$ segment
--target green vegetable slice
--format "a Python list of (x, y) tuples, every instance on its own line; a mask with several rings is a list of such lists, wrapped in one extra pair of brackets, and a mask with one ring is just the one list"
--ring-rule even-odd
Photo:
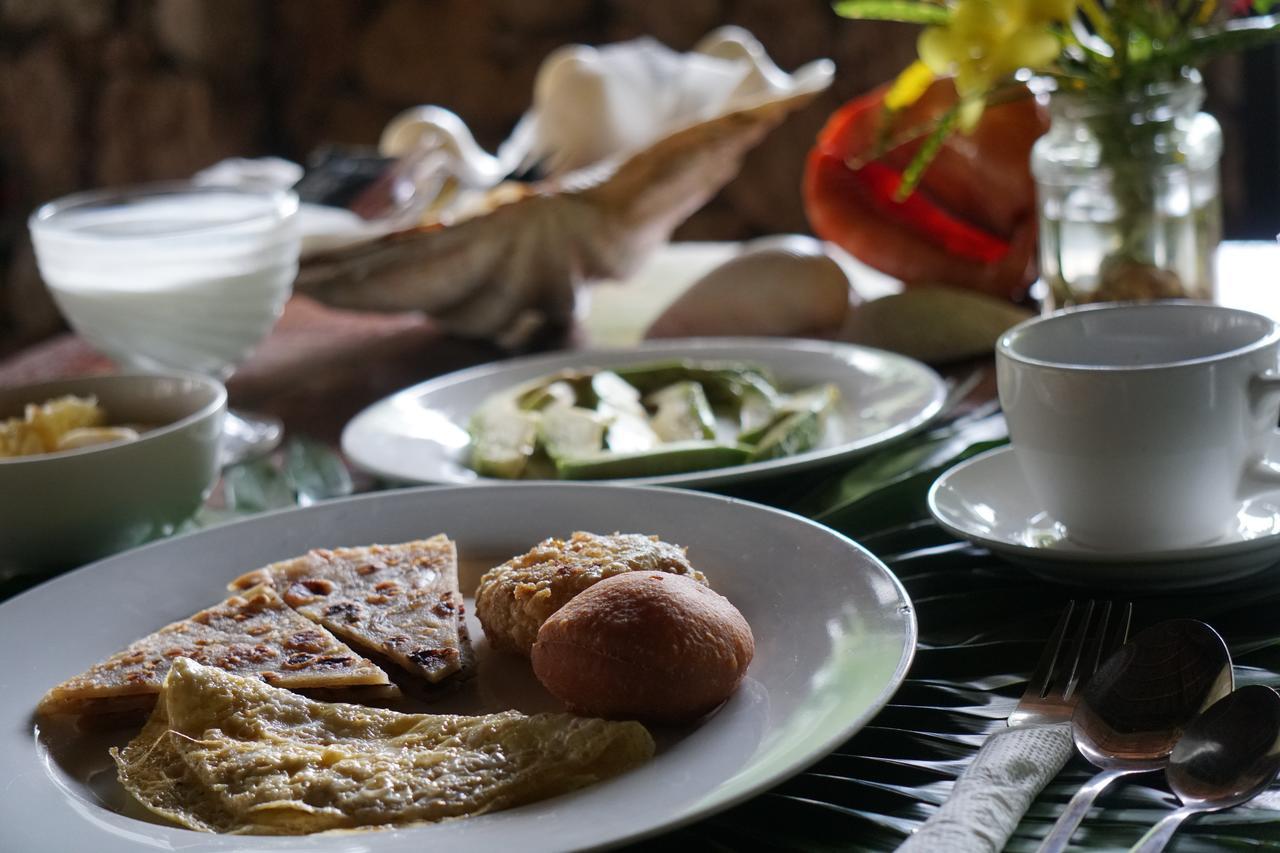
[(712, 403), (739, 405), (747, 392), (752, 390), (769, 400), (778, 394), (769, 372), (759, 366), (728, 362), (695, 362), (687, 360), (672, 360), (617, 368), (615, 373), (643, 393), (648, 394), (668, 386), (685, 381), (698, 382)]
[(738, 465), (747, 462), (751, 453), (745, 448), (708, 441), (674, 442), (648, 452), (628, 453), (602, 452), (572, 459), (561, 460), (556, 464), (560, 478), (575, 480), (639, 477), (684, 473)]
[(797, 412), (786, 415), (765, 433), (750, 455), (751, 461), (761, 461), (793, 455), (804, 452), (816, 446), (821, 439), (823, 428), (823, 419), (820, 412), (810, 410)]
[(520, 408), (529, 411), (540, 411), (552, 406), (570, 407), (575, 405), (577, 398), (576, 391), (571, 383), (562, 379), (555, 379), (549, 382), (541, 382), (534, 388), (518, 396), (518, 404)]
[(515, 408), (510, 399), (501, 399), (481, 408), (471, 420), (470, 433), (472, 438), (471, 455), (471, 468), (483, 476), (511, 479), (519, 478), (536, 448), (537, 426), (538, 415)]
[(650, 425), (647, 413), (641, 403), (639, 391), (613, 372), (601, 370), (592, 377), (591, 388), (598, 400), (596, 410), (608, 423), (605, 442), (610, 451), (625, 453), (648, 451), (660, 443), (659, 438)]
[(650, 422), (651, 427), (663, 442), (672, 442), (715, 438), (715, 418), (705, 393), (697, 382), (685, 381), (664, 388), (650, 395), (647, 402), (657, 410)]
[(826, 384), (805, 389), (783, 397), (775, 403), (772, 418), (748, 428), (745, 422), (737, 440), (743, 443), (754, 444), (761, 443), (766, 434), (792, 415), (805, 412), (815, 412), (819, 417), (818, 428), (825, 426), (825, 417), (835, 406), (839, 399), (839, 389), (833, 384)]
[(600, 451), (604, 445), (606, 426), (605, 419), (592, 410), (573, 406), (554, 405), (542, 411), (538, 427), (538, 439), (549, 457), (553, 460), (580, 456)]
[(753, 434), (759, 437), (777, 420), (777, 415), (774, 397), (766, 395), (754, 387), (747, 387), (743, 391), (738, 409), (738, 418), (740, 433), (739, 440), (744, 441), (743, 435)]

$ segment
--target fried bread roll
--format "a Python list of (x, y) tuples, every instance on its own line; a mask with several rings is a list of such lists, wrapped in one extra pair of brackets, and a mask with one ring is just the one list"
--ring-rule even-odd
[(531, 652), (535, 674), (546, 688), (576, 713), (608, 718), (677, 723), (698, 719), (724, 702), (739, 685), (755, 652), (751, 629), (742, 615), (726, 598), (686, 576), (654, 572), (634, 572), (607, 577), (573, 598), (543, 623)]

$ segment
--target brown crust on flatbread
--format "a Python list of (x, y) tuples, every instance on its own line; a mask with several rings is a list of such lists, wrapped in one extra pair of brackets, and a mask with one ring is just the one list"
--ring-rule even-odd
[[(157, 699), (156, 693), (130, 697), (85, 700), (76, 723), (77, 730), (84, 732), (98, 732), (126, 728), (140, 728), (154, 709)], [(343, 703), (383, 707), (392, 705), (405, 696), (396, 683), (342, 687), (300, 688), (293, 691), (310, 699), (332, 703)]]
[(438, 535), (429, 539), (398, 544), (332, 549), (316, 549), (303, 556), (270, 565), (240, 577), (228, 586), (233, 590), (264, 583), (275, 587), (287, 604), (369, 656), (377, 656), (433, 684), (466, 676), (473, 665), (469, 641), (463, 623), (463, 599), (458, 586), (456, 548), (446, 536)]
[(73, 678), (51, 689), (37, 706), (40, 714), (113, 714), (150, 709), (174, 658), (185, 657), (243, 676), (255, 676), (272, 685), (290, 689), (342, 689), (358, 686), (390, 686), (390, 681), (381, 669), (355, 652), (323, 628), (295, 613), (270, 586), (257, 586), (151, 634)]
[(96, 710), (82, 711), (75, 721), (76, 730), (82, 732), (99, 732), (127, 728), (136, 729), (146, 722), (156, 703), (157, 698), (154, 694), (145, 696), (131, 697), (131, 700), (87, 700), (91, 703), (100, 703), (106, 710)]
[(308, 698), (323, 702), (365, 705), (382, 705), (402, 698), (403, 694), (395, 682), (384, 685), (361, 685), (339, 688), (312, 688), (298, 689), (293, 691)]
[(457, 615), (457, 627), (461, 649), (461, 668), (455, 678), (460, 681), (471, 678), (476, 672), (476, 659), (467, 624), (465, 603), (460, 600)]

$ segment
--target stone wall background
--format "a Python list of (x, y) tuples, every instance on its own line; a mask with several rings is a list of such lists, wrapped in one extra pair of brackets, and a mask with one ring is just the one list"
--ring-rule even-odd
[[(837, 105), (887, 79), (914, 56), (915, 27), (840, 21), (826, 0), (239, 0), (0, 0), (0, 354), (58, 330), (61, 321), (37, 277), (25, 232), (25, 218), (37, 204), (75, 189), (185, 176), (225, 156), (273, 153), (301, 161), (321, 142), (373, 144), (387, 120), (406, 106), (433, 102), (457, 111), (490, 150), (504, 137), (530, 101), (534, 76), (543, 56), (566, 42), (601, 43), (649, 34), (677, 49), (687, 49), (713, 27), (732, 22), (753, 31), (784, 70), (824, 55), (835, 60), (839, 72), (834, 89), (782, 127), (751, 155), (740, 177), (680, 230), (684, 239), (735, 239), (771, 232), (807, 230), (797, 188), (804, 154), (824, 119)], [(1243, 108), (1240, 67), (1238, 61), (1211, 74), (1211, 104), (1233, 140), (1224, 163), (1229, 230), (1241, 221), (1246, 182), (1232, 129)]]

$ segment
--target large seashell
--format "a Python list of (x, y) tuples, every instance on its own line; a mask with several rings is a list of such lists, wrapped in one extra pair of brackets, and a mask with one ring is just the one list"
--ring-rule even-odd
[(489, 189), (508, 177), (519, 165), (530, 149), (530, 131), (526, 122), (499, 148), (497, 157), (480, 148), (463, 120), (451, 111), (439, 106), (419, 106), (400, 113), (385, 128), (379, 142), (379, 152), (386, 156), (400, 158), (417, 158), (414, 177), (419, 184), (426, 184), (432, 191), (439, 192), (449, 180), (464, 189)]
[[(682, 222), (736, 175), (743, 157), (767, 132), (829, 85), (834, 67), (826, 59), (811, 63), (789, 76), (776, 68), (750, 33), (727, 27), (709, 35), (692, 54), (677, 54), (647, 39), (603, 48), (567, 48), (550, 56), (539, 76), (539, 100), (494, 159), (479, 149), (455, 115), (427, 109), (391, 122), (383, 148), (393, 152), (443, 152), (445, 174), (461, 192), (456, 206), (434, 210), (431, 224), (393, 233), (378, 240), (306, 257), (295, 288), (333, 306), (384, 311), (422, 310), (448, 331), (520, 347), (538, 330), (567, 326), (573, 314), (575, 284), (626, 276)], [(476, 212), (477, 191), (516, 162), (543, 162), (551, 176), (532, 184), (499, 184), (483, 195), (484, 202)]]

